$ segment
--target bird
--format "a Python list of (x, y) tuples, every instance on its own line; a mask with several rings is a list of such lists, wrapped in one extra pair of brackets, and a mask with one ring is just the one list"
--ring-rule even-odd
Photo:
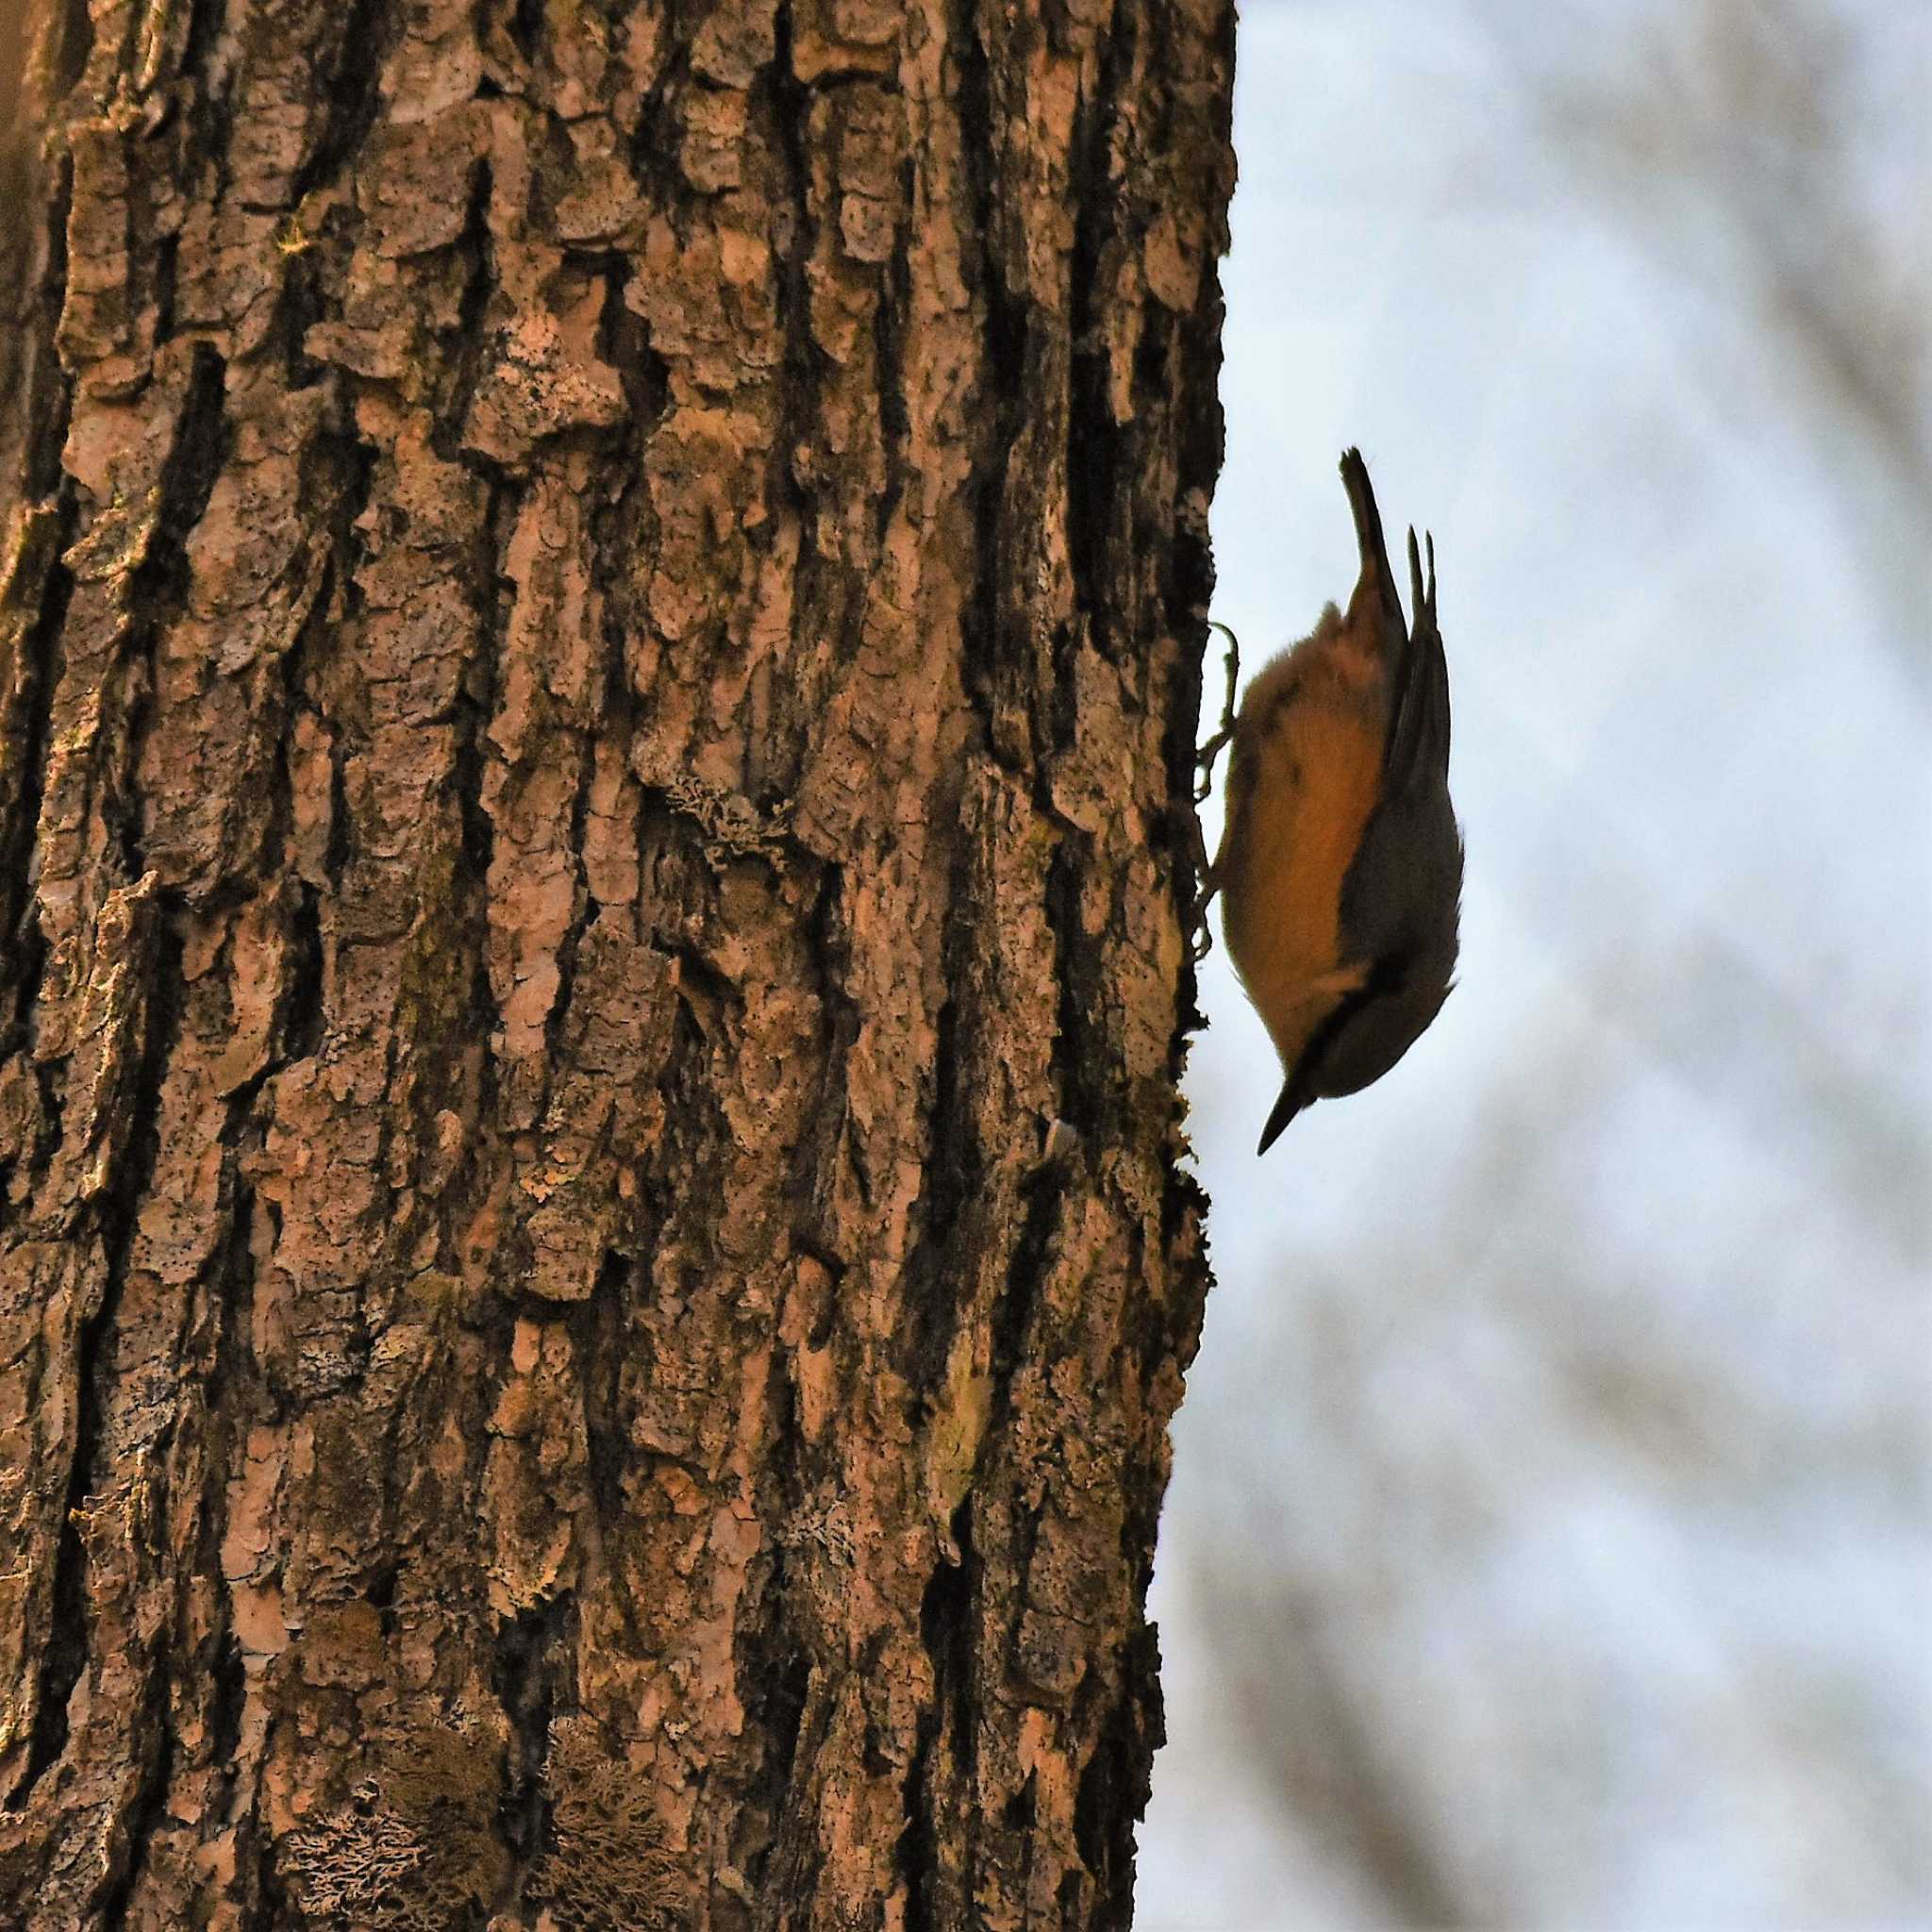
[(1359, 548), (1360, 572), (1345, 613), (1327, 604), (1311, 634), (1273, 658), (1251, 682), (1222, 739), (1232, 739), (1223, 841), (1208, 873), (1200, 912), (1219, 893), (1226, 950), (1279, 1055), (1285, 1078), (1256, 1151), (1263, 1155), (1295, 1117), (1314, 1101), (1355, 1093), (1388, 1073), (1434, 1020), (1451, 990), (1457, 953), (1464, 848), (1449, 793), (1450, 705), (1446, 662), (1438, 620), (1433, 535), (1426, 536), (1427, 581), (1412, 526), (1407, 537), (1413, 623), (1407, 626), (1367, 467), (1357, 447), (1340, 459)]

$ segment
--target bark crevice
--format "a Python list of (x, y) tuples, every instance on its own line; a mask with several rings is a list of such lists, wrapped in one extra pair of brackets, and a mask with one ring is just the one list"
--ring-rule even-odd
[(132, 1075), (99, 1109), (116, 1143), (103, 1191), (91, 1202), (87, 1220), (71, 1238), (97, 1244), (101, 1259), (99, 1300), (78, 1324), (72, 1374), (76, 1404), (63, 1507), (55, 1556), (49, 1626), (39, 1662), (34, 1715), (24, 1770), (8, 1808), (22, 1810), (41, 1779), (59, 1761), (69, 1743), (69, 1701), (90, 1664), (95, 1618), (90, 1599), (90, 1499), (99, 1493), (104, 1437), (110, 1412), (112, 1352), (138, 1217), (158, 1158), (162, 1084), (179, 1031), (181, 944), (151, 900), (141, 903), (134, 916), (131, 969), (139, 991), (141, 1044)]

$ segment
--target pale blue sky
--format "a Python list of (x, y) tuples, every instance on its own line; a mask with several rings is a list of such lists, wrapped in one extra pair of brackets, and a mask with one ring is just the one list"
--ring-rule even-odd
[[(1335, 1820), (1284, 1809), (1254, 1671), (1321, 1675), (1449, 1892), (1488, 1923), (1607, 1928), (1894, 1926), (1932, 1922), (1932, 1539), (1928, 1539), (1928, 978), (1932, 978), (1932, 644), (1925, 512), (1836, 419), (1726, 247), (1724, 222), (1669, 170), (1609, 180), (1536, 120), (1539, 65), (1505, 29), (1531, 13), (1384, 4), (1246, 7), (1237, 58), (1238, 194), (1225, 282), (1227, 457), (1215, 508), (1219, 616), (1240, 632), (1250, 672), (1352, 586), (1355, 550), (1335, 458), (1360, 443), (1390, 525), (1434, 528), (1456, 708), (1454, 786), (1469, 850), (1460, 985), (1435, 1027), (1376, 1089), (1301, 1117), (1264, 1161), (1251, 1152), (1276, 1084), (1271, 1049), (1216, 948), (1189, 1084), (1219, 1281), (1182, 1417), (1154, 1603), (1168, 1657), (1169, 1732), (1142, 1843), (1141, 1932), (1254, 1932), (1387, 1923), (1385, 1907)], [(1897, 7), (1848, 8), (1855, 133), (1813, 158), (1854, 181), (1881, 242), (1909, 249), (1913, 181), (1923, 196), (1926, 14)], [(1611, 76), (1635, 56), (1654, 9), (1541, 8), (1537, 32)]]

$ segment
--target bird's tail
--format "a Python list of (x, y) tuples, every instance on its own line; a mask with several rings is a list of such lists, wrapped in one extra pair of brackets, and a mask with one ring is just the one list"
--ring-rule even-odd
[(1350, 605), (1350, 617), (1356, 616), (1365, 598), (1372, 599), (1382, 616), (1393, 622), (1399, 633), (1406, 630), (1399, 594), (1387, 550), (1380, 516), (1366, 466), (1358, 449), (1352, 446), (1341, 455), (1340, 470), (1355, 518), (1362, 572)]

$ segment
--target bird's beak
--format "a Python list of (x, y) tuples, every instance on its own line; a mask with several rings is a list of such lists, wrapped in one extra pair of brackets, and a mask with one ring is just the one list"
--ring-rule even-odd
[(1285, 1083), (1263, 1129), (1257, 1151), (1257, 1157), (1264, 1154), (1294, 1117), (1309, 1104), (1310, 1098), (1291, 1076)]

